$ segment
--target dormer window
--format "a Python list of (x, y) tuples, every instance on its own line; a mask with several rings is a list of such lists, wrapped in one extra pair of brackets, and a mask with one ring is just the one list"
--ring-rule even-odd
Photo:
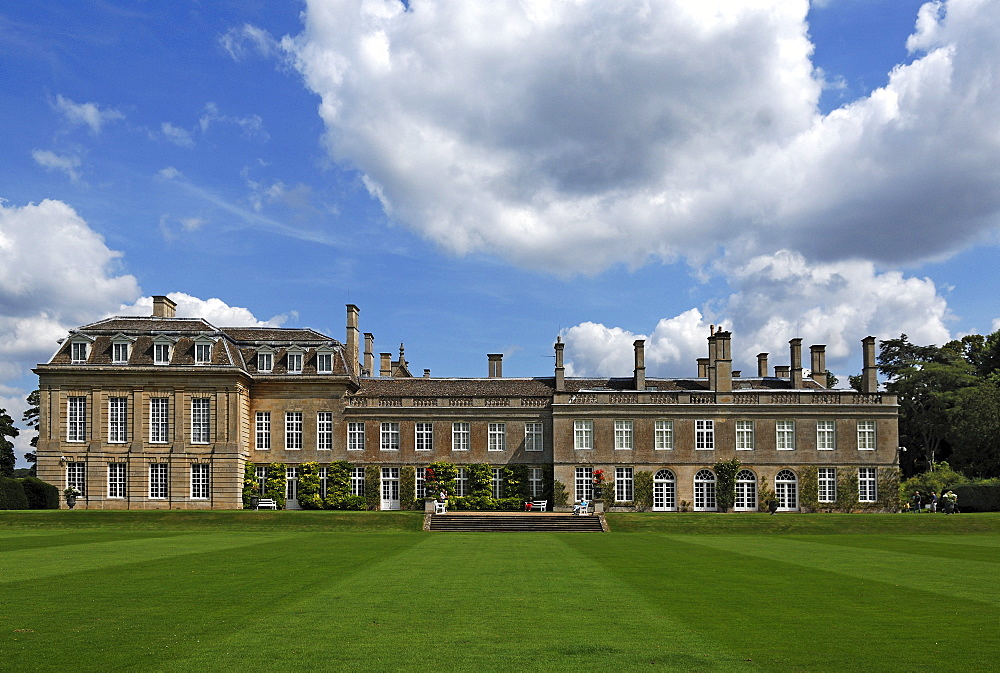
[(208, 343), (195, 343), (195, 364), (210, 364), (212, 358), (211, 354), (212, 348), (212, 344)]
[(333, 351), (328, 347), (323, 347), (316, 350), (316, 365), (317, 373), (322, 374), (328, 374), (332, 373), (333, 367)]
[(303, 357), (301, 352), (289, 352), (287, 355), (287, 372), (290, 374), (300, 374), (302, 371), (302, 365)]
[(83, 363), (87, 361), (88, 347), (87, 342), (71, 342), (71, 361), (74, 363)]
[(259, 351), (257, 354), (257, 370), (262, 373), (270, 373), (273, 368), (273, 354), (269, 351)]
[(128, 362), (129, 352), (129, 344), (126, 342), (116, 342), (112, 344), (112, 362), (116, 364), (123, 364)]
[(169, 365), (172, 352), (172, 347), (174, 340), (169, 337), (160, 335), (162, 336), (154, 337), (153, 350), (153, 361), (154, 365)]

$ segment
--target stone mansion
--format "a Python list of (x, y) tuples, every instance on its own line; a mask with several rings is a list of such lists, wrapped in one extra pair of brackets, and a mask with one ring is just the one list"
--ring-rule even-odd
[(570, 502), (593, 498), (593, 471), (603, 470), (619, 501), (630, 501), (636, 472), (653, 472), (653, 510), (716, 510), (714, 463), (739, 458), (736, 510), (758, 510), (760, 492), (773, 491), (783, 511), (799, 510), (802, 471), (815, 469), (818, 502), (833, 502), (839, 484), (850, 483), (858, 503), (875, 503), (882, 478), (896, 470), (898, 435), (896, 398), (877, 390), (874, 337), (862, 340), (864, 366), (860, 391), (827, 388), (824, 345), (810, 347), (810, 376), (804, 376), (801, 339), (790, 340), (789, 364), (769, 368), (767, 353), (760, 354), (754, 377), (732, 371), (731, 333), (717, 330), (708, 337), (708, 357), (698, 359), (696, 375), (689, 378), (646, 378), (643, 340), (634, 342), (634, 375), (621, 378), (567, 378), (561, 339), (555, 343), (555, 371), (536, 378), (503, 377), (501, 354), (487, 355), (488, 375), (477, 379), (412, 376), (403, 352), (373, 354), (374, 336), (359, 331), (359, 308), (348, 304), (345, 343), (307, 328), (217, 327), (200, 318), (177, 318), (171, 299), (158, 295), (151, 317), (112, 317), (71, 331), (49, 363), (38, 365), (40, 409), (37, 476), (60, 487), (75, 486), (82, 492), (79, 508), (150, 509), (241, 508), (244, 466), (286, 463), (288, 507), (294, 507), (298, 464), (350, 462), (354, 495), (363, 495), (365, 467), (379, 468), (382, 510), (400, 508), (400, 468), (413, 465), (419, 476), (432, 461), (448, 461), (459, 466), (458, 495), (463, 495), (464, 464), (527, 465), (531, 494), (546, 493), (548, 475), (566, 486)]

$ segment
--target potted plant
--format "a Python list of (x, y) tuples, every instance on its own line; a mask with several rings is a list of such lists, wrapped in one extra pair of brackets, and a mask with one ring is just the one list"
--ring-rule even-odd
[(68, 486), (63, 492), (69, 509), (74, 509), (77, 499), (82, 493), (80, 490), (73, 486)]

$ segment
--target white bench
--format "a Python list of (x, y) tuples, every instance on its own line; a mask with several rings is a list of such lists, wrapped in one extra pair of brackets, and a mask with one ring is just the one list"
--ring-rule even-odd
[(271, 499), (259, 499), (257, 503), (257, 509), (268, 509), (277, 510), (277, 504), (275, 500)]
[(586, 516), (590, 514), (589, 509), (590, 503), (586, 499), (573, 507), (573, 515)]
[(539, 511), (543, 512), (546, 511), (548, 502), (547, 500), (535, 500), (525, 504), (530, 504), (530, 508), (526, 507), (526, 510), (531, 511)]
[(435, 501), (434, 504), (434, 514), (447, 514), (447, 502)]

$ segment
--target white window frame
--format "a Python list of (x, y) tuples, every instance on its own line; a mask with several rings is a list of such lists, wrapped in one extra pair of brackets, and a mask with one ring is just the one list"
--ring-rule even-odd
[(735, 489), (736, 495), (734, 503), (734, 511), (756, 511), (758, 503), (757, 488), (757, 477), (750, 469), (742, 469), (737, 472), (735, 483)]
[(81, 497), (86, 495), (86, 462), (68, 462), (66, 465), (66, 488), (74, 487), (80, 491)]
[(544, 424), (541, 422), (525, 422), (525, 451), (539, 452), (544, 450)]
[(320, 491), (320, 498), (326, 498), (328, 494), (329, 482), (329, 467), (319, 467)]
[(286, 481), (285, 488), (286, 502), (297, 498), (299, 475), (300, 477), (300, 471), (298, 466), (288, 466), (286, 469)]
[(737, 420), (735, 423), (735, 449), (739, 451), (751, 451), (755, 449), (755, 429), (753, 420)]
[(424, 491), (426, 479), (426, 467), (417, 467), (415, 470), (415, 491), (414, 495), (418, 500), (424, 498), (426, 494)]
[(544, 493), (544, 470), (540, 467), (530, 467), (528, 474), (528, 488), (531, 499), (537, 499), (542, 497)]
[(452, 451), (466, 451), (470, 450), (471, 440), (471, 424), (468, 422), (452, 422)]
[(506, 423), (502, 422), (490, 422), (488, 425), (488, 451), (505, 451), (506, 447)]
[(260, 497), (263, 497), (265, 492), (265, 487), (267, 472), (267, 465), (255, 465), (254, 472), (258, 487), (258, 493)]
[(329, 411), (318, 411), (316, 419), (316, 437), (317, 445), (316, 447), (318, 451), (331, 451), (333, 447), (333, 412)]
[(703, 419), (699, 420), (695, 420), (695, 450), (714, 450), (715, 446), (714, 441), (714, 420)]
[(858, 469), (858, 502), (871, 503), (877, 502), (877, 468), (873, 467), (862, 467)]
[(365, 467), (351, 467), (350, 478), (350, 494), (353, 496), (365, 496)]
[(127, 397), (116, 396), (108, 398), (108, 442), (117, 444), (126, 443), (128, 440), (128, 401)]
[(210, 463), (193, 463), (191, 466), (191, 499), (207, 500), (210, 496)]
[(671, 419), (656, 419), (654, 425), (654, 450), (673, 450), (675, 445), (674, 442), (674, 421)]
[(127, 464), (123, 462), (108, 462), (107, 491), (107, 497), (110, 499), (124, 499), (127, 494)]
[(398, 451), (400, 448), (400, 424), (397, 422), (382, 422), (380, 432), (380, 451)]
[(615, 498), (616, 502), (630, 502), (634, 500), (634, 467), (623, 466), (615, 468)]
[(592, 450), (594, 447), (593, 437), (594, 439), (593, 420), (574, 420), (574, 450)]
[(429, 422), (415, 422), (415, 451), (433, 451), (433, 423)]
[(149, 465), (149, 484), (148, 497), (151, 499), (166, 499), (169, 495), (169, 467), (167, 463), (153, 463)]
[(210, 443), (211, 435), (211, 398), (207, 397), (193, 397), (191, 400), (191, 444), (206, 444)]
[(365, 422), (348, 422), (348, 438), (347, 451), (363, 451), (365, 448)]
[(169, 414), (170, 402), (170, 397), (157, 396), (150, 398), (150, 424), (149, 433), (150, 443), (160, 444), (169, 442), (169, 426), (170, 418)]
[(76, 364), (86, 363), (88, 359), (88, 342), (84, 341), (73, 341), (71, 344), (71, 363)]
[(285, 450), (301, 450), (303, 447), (303, 412), (299, 411), (285, 411)]
[(677, 511), (676, 484), (676, 476), (672, 470), (664, 468), (659, 470), (654, 474), (653, 481), (653, 511)]
[(614, 420), (614, 446), (615, 450), (632, 450), (634, 447), (634, 424), (632, 420)]
[(782, 451), (787, 450), (795, 450), (795, 420), (778, 420), (775, 425), (776, 441), (776, 450)]
[(87, 441), (87, 398), (84, 396), (70, 396), (67, 400), (67, 442), (81, 443)]
[(774, 491), (779, 503), (778, 511), (797, 511), (799, 507), (799, 484), (797, 476), (792, 470), (786, 469), (782, 469), (776, 474)]
[(212, 343), (196, 342), (194, 345), (194, 356), (195, 364), (198, 365), (211, 364), (212, 356)]
[(273, 353), (269, 352), (257, 352), (257, 370), (261, 373), (271, 373), (273, 369)]
[(835, 449), (836, 445), (836, 434), (835, 421), (829, 420), (817, 420), (817, 433), (816, 442), (817, 450), (826, 451)]
[(836, 495), (837, 483), (836, 468), (832, 467), (821, 467), (817, 469), (817, 501), (820, 503), (832, 503), (836, 502)]
[(491, 467), (491, 493), (493, 498), (498, 499), (503, 498), (504, 483), (503, 472), (503, 468), (499, 467)]
[(858, 450), (866, 450), (874, 451), (876, 447), (876, 425), (874, 420), (859, 420), (857, 423), (857, 432)]
[(255, 450), (263, 451), (270, 450), (271, 446), (271, 415), (270, 411), (257, 411), (255, 415)]
[(328, 352), (318, 352), (316, 355), (316, 368), (318, 374), (330, 374), (333, 370), (333, 354)]
[(292, 351), (286, 353), (286, 372), (289, 374), (301, 374), (303, 365), (303, 356), (302, 352)]
[(123, 341), (112, 341), (112, 364), (127, 364), (129, 357), (129, 342)]
[(467, 496), (468, 488), (468, 472), (466, 467), (458, 467), (455, 481), (456, 483), (456, 496), (461, 497)]
[(714, 472), (708, 469), (701, 469), (694, 475), (694, 500), (693, 507), (694, 511), (717, 511), (717, 478)]
[(588, 466), (577, 466), (575, 470), (574, 498), (577, 503), (584, 500), (590, 501), (593, 500), (593, 468)]
[(153, 355), (154, 365), (168, 365), (171, 357), (171, 344), (164, 342), (154, 342), (153, 347)]

